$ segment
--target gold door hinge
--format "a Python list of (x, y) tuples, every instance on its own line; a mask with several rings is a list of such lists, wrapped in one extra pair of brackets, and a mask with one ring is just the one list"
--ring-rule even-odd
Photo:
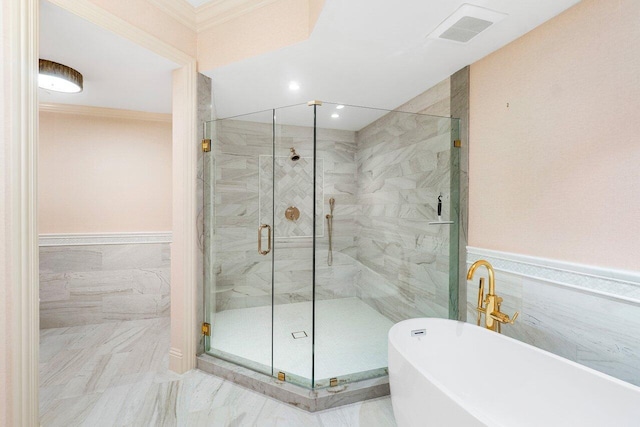
[(210, 336), (211, 334), (211, 325), (208, 323), (203, 323), (202, 326), (202, 334), (206, 336)]
[(459, 140), (454, 140), (453, 145), (455, 147), (460, 148), (461, 146), (461, 140), (457, 139)]
[(278, 380), (283, 381), (285, 381), (286, 376), (285, 373), (280, 371), (277, 376)]
[(211, 139), (203, 139), (202, 142), (202, 151), (205, 152), (210, 152), (211, 150)]
[(334, 377), (330, 379), (330, 387), (334, 387), (338, 385), (338, 379)]

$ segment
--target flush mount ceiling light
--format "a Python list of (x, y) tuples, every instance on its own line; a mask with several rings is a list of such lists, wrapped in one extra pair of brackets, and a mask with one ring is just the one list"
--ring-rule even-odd
[(296, 91), (300, 89), (300, 85), (296, 82), (295, 81), (291, 81), (289, 84), (289, 89), (293, 91)]
[(333, 118), (339, 118), (339, 114), (335, 113), (334, 113), (330, 116)]
[(466, 43), (495, 23), (499, 22), (507, 16), (506, 14), (470, 4), (463, 4), (426, 37), (436, 39), (443, 39), (460, 43)]
[(342, 105), (338, 105), (337, 104), (336, 109), (342, 109), (346, 106)]
[(39, 59), (39, 66), (38, 86), (43, 89), (67, 93), (77, 93), (83, 91), (83, 76), (76, 70), (67, 66), (49, 60)]

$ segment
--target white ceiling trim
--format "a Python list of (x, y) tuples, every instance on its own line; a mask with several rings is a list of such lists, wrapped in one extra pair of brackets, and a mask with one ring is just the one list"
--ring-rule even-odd
[(110, 118), (138, 120), (161, 122), (172, 122), (172, 115), (164, 113), (154, 113), (139, 111), (99, 107), (95, 107), (83, 105), (78, 105), (51, 103), (39, 103), (39, 112), (57, 113)]
[(189, 3), (185, 0), (150, 0), (155, 6), (184, 25), (192, 29), (196, 28), (196, 9)]
[(270, 4), (274, 3), (279, 0), (217, 0), (198, 7), (195, 10), (197, 32), (201, 32), (228, 21), (249, 13)]
[(171, 17), (188, 27), (199, 33), (215, 26), (229, 21), (249, 13), (264, 6), (274, 3), (279, 0), (216, 0), (197, 7), (193, 6), (185, 0), (150, 0), (150, 2)]

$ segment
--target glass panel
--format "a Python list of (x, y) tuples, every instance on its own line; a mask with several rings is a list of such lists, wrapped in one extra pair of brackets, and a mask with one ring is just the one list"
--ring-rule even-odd
[[(313, 387), (313, 266), (314, 206), (317, 211), (321, 209), (321, 203), (314, 204), (314, 166), (321, 171), (323, 167), (323, 159), (314, 159), (313, 107), (304, 104), (275, 110), (275, 160), (264, 162), (273, 166), (274, 282), (274, 354), (274, 375), (284, 371), (287, 381), (307, 387)], [(322, 181), (316, 185), (316, 193), (322, 194)], [(322, 235), (323, 231), (320, 227), (315, 235)]]
[[(414, 317), (449, 317), (450, 286), (455, 286), (450, 295), (457, 294), (457, 281), (450, 281), (449, 262), (457, 267), (457, 259), (450, 259), (450, 250), (457, 256), (457, 227), (455, 233), (455, 248), (451, 248), (452, 225), (457, 226), (457, 218), (451, 216), (451, 204), (459, 195), (451, 186), (453, 122), (458, 122), (448, 118), (324, 103), (317, 113), (317, 156), (324, 158), (323, 197), (325, 214), (316, 218), (318, 228), (323, 222), (328, 232), (316, 241), (316, 310), (315, 387), (329, 386), (330, 378), (338, 378), (340, 383), (385, 375), (387, 364), (387, 332), (395, 322)], [(441, 202), (441, 213), (438, 217), (438, 198)]]
[[(412, 317), (456, 317), (458, 288), (459, 152), (452, 143), (458, 136), (458, 120), (447, 118), (326, 103), (320, 106), (299, 105), (212, 122), (209, 127), (213, 150), (205, 162), (205, 269), (206, 315), (212, 326), (212, 337), (204, 344), (208, 353), (274, 376), (284, 372), (287, 381), (307, 387), (328, 387), (333, 377), (343, 383), (387, 374), (387, 332), (393, 323)], [(258, 249), (258, 228), (264, 224), (262, 248)], [(268, 227), (272, 230), (271, 250), (260, 256), (259, 252), (268, 250)]]
[(269, 239), (269, 228), (273, 225), (271, 212), (263, 210), (262, 204), (272, 198), (271, 184), (272, 174), (266, 171), (271, 167), (262, 160), (271, 158), (273, 152), (272, 109), (263, 112), (210, 122), (208, 128), (212, 142), (212, 150), (206, 157), (204, 176), (205, 182), (205, 317), (212, 326), (211, 336), (205, 343), (205, 350), (215, 356), (267, 374), (272, 375), (272, 250)]

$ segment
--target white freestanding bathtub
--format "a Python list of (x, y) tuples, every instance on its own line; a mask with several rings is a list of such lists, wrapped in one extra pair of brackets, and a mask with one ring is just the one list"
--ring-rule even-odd
[(640, 388), (521, 342), (471, 324), (443, 319), (418, 318), (403, 321), (393, 326), (389, 333), (389, 373), (393, 410), (399, 427), (420, 426), (454, 427), (461, 426), (547, 427), (554, 426), (582, 427), (591, 426), (640, 426)]

